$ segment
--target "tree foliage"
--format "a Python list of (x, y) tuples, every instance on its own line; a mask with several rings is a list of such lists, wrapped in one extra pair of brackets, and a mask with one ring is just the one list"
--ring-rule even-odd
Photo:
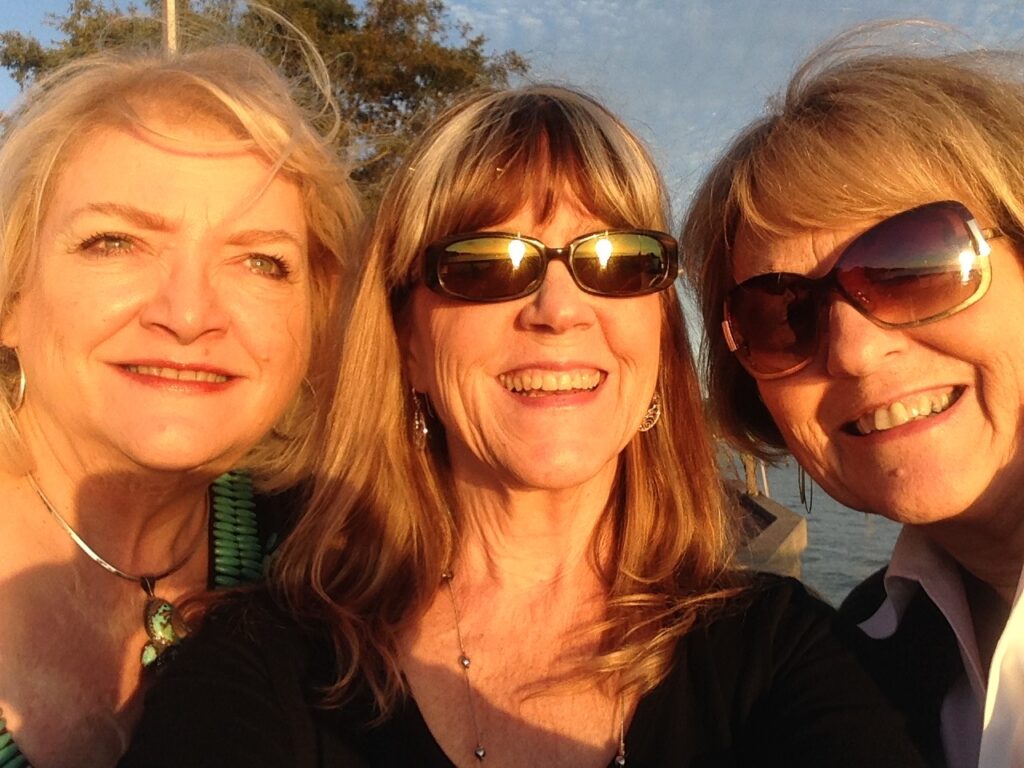
[[(527, 72), (527, 62), (513, 51), (493, 55), (485, 51), (486, 37), (451, 19), (443, 0), (261, 0), (261, 5), (275, 11), (308, 36), (323, 57), (331, 77), (335, 98), (351, 131), (340, 139), (356, 149), (358, 162), (355, 176), (372, 202), (410, 143), (457, 93), (476, 86), (506, 86), (510, 77)], [(0, 64), (23, 89), (36, 78), (67, 61), (98, 50), (129, 44), (159, 45), (163, 34), (160, 0), (145, 0), (143, 6), (100, 0), (70, 0), (67, 14), (52, 14), (46, 22), (58, 31), (58, 41), (49, 47), (17, 31), (0, 32)], [(216, 30), (263, 52), (288, 75), (299, 78), (309, 70), (302, 45), (296, 45), (293, 32), (270, 15), (232, 0), (178, 0), (179, 26), (185, 30)]]

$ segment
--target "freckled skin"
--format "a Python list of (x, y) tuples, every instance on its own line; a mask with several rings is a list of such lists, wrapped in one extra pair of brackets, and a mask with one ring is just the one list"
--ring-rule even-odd
[[(421, 287), (414, 293), (408, 342), (410, 375), (415, 389), (428, 393), (436, 413), (446, 427), (455, 477), (477, 487), (536, 489), (571, 488), (593, 482), (605, 489), (610, 486), (620, 452), (635, 434), (654, 390), (659, 362), (661, 312), (658, 294), (626, 299), (593, 296), (580, 291), (561, 262), (551, 262), (541, 289), (526, 298), (484, 305), (450, 300)], [(508, 392), (498, 379), (501, 374), (561, 362), (606, 373), (595, 393), (576, 403), (556, 404), (555, 399), (529, 399)], [(528, 211), (491, 228), (495, 231), (517, 231), (558, 247), (581, 235), (604, 229), (608, 226), (564, 199), (549, 222), (537, 222)]]
[[(758, 382), (759, 392), (795, 457), (830, 494), (851, 507), (878, 513), (903, 523), (928, 524), (942, 521), (981, 522), (994, 528), (1016, 527), (1015, 499), (1024, 480), (1024, 460), (1019, 445), (1024, 388), (1024, 278), (1020, 256), (1007, 238), (991, 239), (993, 282), (986, 296), (973, 306), (949, 318), (912, 329), (883, 329), (872, 323), (843, 301), (835, 301), (829, 310), (827, 335), (812, 363), (798, 373), (780, 379)], [(787, 271), (818, 277), (829, 272), (846, 244), (874, 222), (859, 227), (815, 233), (764, 243), (741, 229), (734, 253), (734, 276), (737, 282), (768, 271)], [(952, 386), (964, 391), (959, 401), (945, 413), (865, 437), (848, 434), (842, 427), (875, 408), (912, 395), (945, 391)]]
[[(62, 172), (41, 225), (38, 265), (2, 329), (3, 344), (17, 348), (30, 385), (19, 419), (28, 431), (92, 467), (146, 466), (170, 469), (214, 463), (228, 467), (277, 421), (296, 391), (307, 366), (310, 343), (308, 266), (304, 210), (298, 186), (278, 176), (267, 184), (268, 164), (252, 153), (192, 154), (145, 140), (142, 136), (110, 129), (88, 140)], [(124, 376), (120, 364), (142, 360), (162, 360), (209, 367), (229, 373), (235, 381), (221, 391), (182, 393), (143, 385)], [(255, 231), (294, 233), (294, 238), (241, 239), (238, 234)], [(292, 274), (279, 280), (266, 256), (286, 261)]]
[[(36, 265), (0, 333), (4, 344), (16, 347), (28, 380), (28, 395), (16, 418), (41, 486), (95, 550), (128, 573), (153, 573), (191, 552), (181, 569), (158, 582), (157, 595), (176, 604), (206, 585), (206, 485), (215, 475), (235, 464), (278, 420), (296, 393), (308, 362), (310, 343), (310, 293), (304, 208), (298, 187), (281, 177), (268, 178), (269, 167), (261, 157), (247, 152), (204, 154), (184, 150), (228, 138), (210, 127), (193, 129), (149, 121), (156, 134), (183, 139), (177, 145), (155, 145), (139, 134), (103, 129), (84, 142), (57, 179), (41, 225)], [(0, 705), (19, 745), (35, 765), (113, 765), (122, 752), (141, 707), (144, 594), (137, 584), (112, 576), (86, 557), (45, 511), (23, 478), (0, 470), (0, 541), (11, 544), (0, 559), (0, 600), (16, 620), (0, 624)], [(155, 360), (223, 371), (232, 381), (221, 388), (125, 374), (124, 364)]]

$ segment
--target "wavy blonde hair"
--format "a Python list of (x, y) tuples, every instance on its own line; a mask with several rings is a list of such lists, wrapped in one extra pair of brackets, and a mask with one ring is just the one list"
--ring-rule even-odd
[[(325, 99), (316, 115), (296, 101), (297, 85), (285, 80), (260, 54), (238, 45), (218, 45), (173, 55), (141, 50), (106, 52), (73, 61), (39, 81), (23, 97), (10, 119), (0, 147), (0, 319), (7, 316), (34, 267), (40, 226), (61, 171), (79, 147), (98, 131), (129, 126), (151, 131), (146, 117), (158, 113), (162, 123), (202, 120), (222, 130), (231, 140), (210, 143), (209, 151), (250, 150), (263, 154), (276, 172), (298, 183), (310, 236), (312, 350), (306, 390), (299, 393), (278, 427), (243, 462), (264, 488), (275, 489), (290, 485), (310, 471), (313, 455), (321, 446), (326, 413), (336, 375), (340, 283), (352, 264), (353, 241), (360, 229), (362, 217), (345, 163), (331, 143), (341, 124), (330, 99), (325, 67), (310, 44), (308, 54), (311, 75)], [(19, 371), (15, 351), (0, 347), (0, 461), (15, 469), (29, 469), (11, 409)], [(313, 128), (313, 118), (329, 117), (324, 131)], [(303, 84), (303, 93), (316, 91)]]
[(741, 368), (720, 331), (726, 294), (733, 287), (731, 249), (738, 228), (745, 225), (768, 242), (818, 229), (836, 229), (882, 218), (927, 202), (958, 195), (987, 226), (999, 226), (1021, 245), (1024, 228), (1024, 55), (1016, 52), (979, 51), (925, 55), (907, 47), (871, 46), (881, 29), (856, 29), (825, 44), (800, 67), (781, 96), (769, 105), (768, 114), (743, 130), (708, 173), (694, 197), (680, 236), (686, 269), (699, 297), (706, 332), (702, 357), (717, 431), (743, 450), (768, 457), (784, 449), (783, 438), (759, 396), (755, 380)]
[[(295, 613), (327, 622), (337, 650), (338, 678), (327, 699), (338, 703), (364, 687), (373, 695), (383, 718), (403, 693), (398, 654), (398, 637), (426, 608), (457, 548), (459, 519), (444, 438), (434, 429), (426, 452), (412, 445), (412, 403), (400, 346), (412, 286), (420, 279), (424, 245), (448, 234), (494, 225), (530, 204), (544, 218), (568, 187), (586, 210), (615, 227), (665, 228), (668, 208), (663, 184), (645, 148), (620, 121), (589, 97), (563, 87), (533, 86), (472, 94), (441, 116), (419, 141), (388, 187), (372, 236), (348, 326), (331, 426), (309, 507), (279, 555), (274, 580)], [(607, 681), (613, 673), (624, 688), (648, 691), (668, 672), (676, 640), (689, 629), (702, 605), (722, 595), (730, 534), (682, 314), (674, 288), (662, 293), (661, 366), (657, 383), (665, 413), (655, 430), (637, 435), (624, 450), (614, 490), (594, 538), (593, 555), (604, 578), (609, 599), (599, 658), (585, 671)]]

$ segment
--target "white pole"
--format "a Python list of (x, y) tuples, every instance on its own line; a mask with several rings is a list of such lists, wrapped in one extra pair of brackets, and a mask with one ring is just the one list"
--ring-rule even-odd
[(177, 51), (177, 17), (176, 0), (163, 0), (164, 32), (164, 50), (171, 55)]

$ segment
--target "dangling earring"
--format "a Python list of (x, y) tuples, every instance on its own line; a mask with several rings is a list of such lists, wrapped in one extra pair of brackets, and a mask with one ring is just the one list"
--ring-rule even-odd
[(12, 352), (16, 361), (18, 362), (19, 376), (19, 381), (18, 388), (11, 406), (11, 413), (17, 412), (21, 407), (24, 401), (27, 387), (27, 380), (25, 371), (18, 357), (16, 349), (12, 348)]
[(414, 446), (421, 451), (425, 450), (427, 446), (429, 430), (421, 399), (421, 394), (412, 389), (413, 414), (412, 437)]
[(659, 394), (655, 392), (652, 398), (650, 405), (641, 422), (639, 428), (639, 432), (648, 432), (657, 424), (661, 417), (662, 411)]

